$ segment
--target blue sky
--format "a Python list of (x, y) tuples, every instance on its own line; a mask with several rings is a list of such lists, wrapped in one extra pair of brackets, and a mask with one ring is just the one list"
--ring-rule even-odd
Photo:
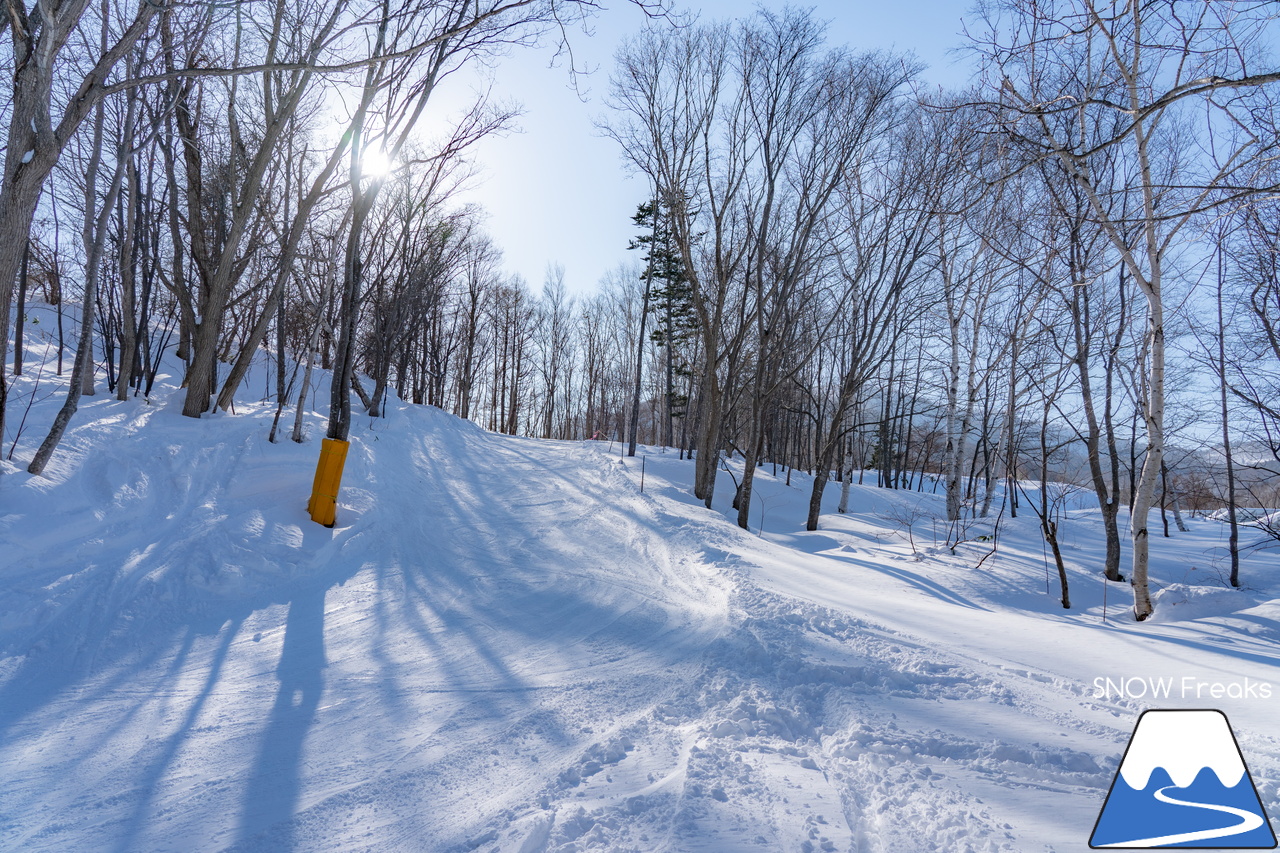
[[(553, 49), (517, 50), (494, 68), (495, 95), (523, 103), (522, 132), (483, 142), (475, 154), (482, 170), (479, 183), (466, 196), (489, 210), (487, 228), (504, 251), (507, 271), (524, 276), (535, 292), (540, 291), (548, 263), (563, 263), (570, 293), (592, 293), (602, 275), (633, 255), (625, 249), (634, 231), (630, 218), (646, 193), (644, 180), (628, 176), (617, 144), (599, 136), (592, 119), (602, 115), (614, 50), (622, 39), (647, 24), (643, 15), (624, 0), (608, 0), (608, 7), (593, 22), (594, 35), (572, 34), (577, 66), (597, 69), (579, 80), (582, 95), (573, 92), (564, 63), (552, 68)], [(961, 43), (962, 18), (971, 6), (970, 0), (933, 0), (892, 4), (862, 0), (829, 0), (812, 4), (819, 17), (830, 20), (829, 41), (848, 44), (856, 49), (887, 48), (912, 52), (929, 66), (923, 78), (932, 85), (963, 82), (962, 61), (948, 51)], [(714, 20), (748, 15), (756, 5), (725, 0), (691, 0), (678, 6)], [(460, 78), (454, 82), (454, 98), (469, 83)], [(765, 2), (767, 8), (782, 8), (783, 2)]]

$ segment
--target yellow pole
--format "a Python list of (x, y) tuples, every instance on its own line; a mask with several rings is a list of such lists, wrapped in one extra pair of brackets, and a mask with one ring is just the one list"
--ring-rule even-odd
[(336, 521), (337, 497), (349, 445), (347, 441), (327, 439), (322, 440), (322, 447), (315, 474), (312, 493), (308, 505), (308, 510), (313, 521), (328, 527), (333, 527)]

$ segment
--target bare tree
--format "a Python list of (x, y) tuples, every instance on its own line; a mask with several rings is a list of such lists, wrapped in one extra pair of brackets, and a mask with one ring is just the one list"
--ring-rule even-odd
[[(532, 26), (552, 20), (560, 5), (556, 0), (534, 3), (530, 0), (492, 0), (479, 4), (465, 0), (422, 4), (392, 10), (390, 3), (383, 0), (370, 26), (371, 47), (354, 112), (345, 132), (350, 141), (349, 191), (351, 195), (351, 216), (347, 234), (343, 283), (339, 296), (339, 327), (332, 381), (328, 439), (347, 440), (351, 421), (350, 392), (354, 378), (356, 330), (365, 275), (362, 246), (364, 227), (385, 182), (385, 175), (366, 174), (364, 158), (373, 150), (393, 164), (399, 159), (440, 80), (473, 55), (525, 37)], [(504, 125), (511, 114), (505, 110), (472, 111), (473, 121), (463, 123), (450, 148), (457, 150)], [(570, 1), (567, 8), (582, 12), (580, 4)]]
[(548, 266), (539, 312), (537, 335), (538, 360), (542, 398), (541, 434), (545, 438), (557, 437), (557, 414), (567, 417), (567, 407), (562, 409), (563, 402), (561, 398), (571, 380), (572, 344), (572, 316), (575, 301), (567, 295), (564, 280), (564, 266), (557, 264)]
[[(934, 196), (949, 171), (946, 159), (936, 156), (944, 117), (913, 108), (886, 142), (895, 155), (869, 151), (842, 189), (836, 262), (844, 287), (837, 287), (837, 321), (832, 327), (841, 368), (835, 397), (828, 412), (825, 436), (820, 443), (805, 529), (817, 530), (821, 508), (821, 500), (835, 457), (852, 429), (848, 422), (867, 385), (903, 343), (905, 333), (931, 302), (928, 281), (934, 269), (937, 232), (929, 223), (938, 205)], [(843, 478), (846, 485), (851, 479), (852, 468)]]
[(458, 314), (461, 353), (457, 361), (455, 388), (455, 412), (462, 418), (472, 417), (477, 375), (485, 358), (485, 343), (483, 319), (487, 311), (487, 302), (498, 283), (498, 265), (501, 255), (489, 238), (481, 235), (474, 235), (466, 242), (463, 263), (463, 287)]
[[(1141, 410), (1148, 444), (1132, 508), (1134, 616), (1141, 622), (1153, 612), (1148, 579), (1148, 520), (1164, 455), (1166, 343), (1164, 290), (1167, 268), (1178, 237), (1199, 214), (1215, 206), (1246, 199), (1261, 187), (1260, 163), (1280, 144), (1273, 135), (1256, 133), (1258, 114), (1270, 112), (1263, 88), (1280, 80), (1280, 72), (1259, 72), (1252, 66), (1271, 16), (1265, 4), (1226, 1), (1185, 10), (1180, 5), (1080, 0), (1068, 7), (1036, 0), (1014, 0), (986, 8), (988, 31), (975, 39), (992, 100), (987, 106), (992, 123), (1026, 151), (1057, 161), (1083, 193), (1094, 216), (1147, 305), (1146, 372)], [(1095, 164), (1103, 151), (1133, 167), (1124, 183), (1108, 183)], [(1114, 197), (1132, 195), (1132, 227), (1116, 218)], [(1195, 152), (1184, 146), (1198, 135), (1205, 145)], [(1194, 112), (1202, 116), (1199, 132), (1191, 122)], [(1109, 130), (1100, 141), (1093, 132), (1098, 126)]]
[[(223, 319), (236, 286), (261, 242), (250, 233), (265, 226), (265, 217), (259, 203), (268, 189), (273, 172), (281, 166), (280, 152), (297, 113), (318, 77), (316, 67), (346, 33), (347, 0), (310, 8), (275, 0), (269, 21), (240, 20), (241, 10), (237, 7), (237, 36), (231, 49), (232, 64), (263, 65), (258, 78), (261, 117), (246, 115), (241, 90), (249, 87), (253, 78), (231, 77), (224, 95), (229, 148), (225, 187), (207, 186), (200, 154), (200, 106), (194, 102), (200, 82), (183, 88), (176, 115), (183, 146), (192, 253), (202, 279), (196, 312), (200, 318), (194, 334), (183, 413), (194, 418), (207, 411), (216, 386), (216, 360), (223, 343)], [(296, 214), (305, 222), (352, 138), (344, 134), (314, 181), (311, 192), (300, 200)], [(209, 231), (201, 210), (210, 191), (227, 195), (217, 229)], [(287, 270), (298, 240), (297, 222), (282, 251), (281, 268)], [(222, 401), (228, 406), (242, 371), (225, 388)], [(280, 64), (295, 65), (296, 69), (282, 72), (273, 69)], [(262, 52), (245, 55), (258, 46)], [(247, 43), (256, 35), (256, 44)]]
[(104, 143), (105, 108), (100, 100), (97, 106), (93, 129), (93, 141), (85, 187), (83, 240), (86, 258), (80, 335), (66, 399), (55, 418), (49, 432), (28, 466), (29, 474), (42, 474), (77, 409), (79, 400), (87, 384), (92, 393), (93, 352), (92, 339), (97, 285), (103, 261), (103, 254), (109, 222), (124, 183), (129, 161), (133, 155), (136, 102), (128, 98), (115, 142), (116, 160), (108, 189), (101, 201), (97, 198), (97, 180)]
[(857, 57), (822, 49), (823, 26), (806, 12), (760, 13), (734, 26), (698, 27), (676, 32), (646, 32), (623, 48), (613, 79), (612, 102), (617, 116), (605, 129), (619, 141), (631, 162), (649, 177), (667, 214), (688, 282), (700, 335), (699, 438), (694, 493), (710, 506), (726, 414), (734, 410), (726, 393), (744, 400), (742, 447), (747, 466), (735, 501), (741, 526), (747, 526), (755, 465), (761, 453), (774, 398), (817, 342), (798, 339), (799, 322), (822, 287), (823, 257), (830, 252), (833, 230), (829, 222), (838, 188), (849, 178), (855, 158), (886, 128), (894, 93), (913, 71), (895, 58), (873, 55)]
[[(1109, 581), (1121, 581), (1119, 524), (1121, 467), (1114, 418), (1117, 405), (1117, 370), (1127, 340), (1130, 306), (1125, 298), (1125, 273), (1100, 228), (1094, 222), (1084, 195), (1055, 160), (1041, 160), (1012, 180), (1018, 183), (1005, 255), (1017, 263), (1043, 293), (1050, 294), (1058, 312), (1049, 321), (1069, 328), (1070, 334), (1055, 336), (1076, 372), (1075, 386), (1080, 396), (1082, 417), (1064, 418), (1084, 445), (1090, 478), (1101, 511), (1106, 545), (1104, 573)], [(1010, 459), (1014, 459), (1012, 432), (1015, 426), (1014, 375), (1010, 383), (1009, 424)], [(1011, 333), (1010, 346), (1015, 367), (1023, 342), (1016, 330)], [(1118, 276), (1118, 287), (1111, 287), (1112, 276)]]
[(489, 428), (494, 431), (514, 435), (519, 432), (522, 416), (528, 405), (527, 395), (531, 366), (533, 327), (537, 307), (522, 278), (515, 276), (506, 284), (496, 286), (489, 304), (489, 321), (492, 327), (493, 338), (490, 393)]
[(752, 306), (754, 357), (748, 394), (750, 414), (744, 439), (744, 470), (737, 507), (739, 526), (747, 529), (754, 474), (764, 439), (764, 420), (779, 390), (816, 349), (816, 339), (797, 334), (808, 304), (826, 284), (824, 259), (834, 251), (836, 229), (831, 225), (840, 190), (850, 182), (859, 159), (878, 143), (897, 118), (895, 96), (916, 70), (896, 57), (874, 54), (851, 56), (839, 50), (825, 53), (820, 49), (823, 27), (806, 14), (787, 12), (776, 15), (762, 12), (740, 35), (749, 143), (759, 150), (747, 217), (749, 249), (746, 272), (748, 303)]
[[(89, 0), (72, 0), (55, 4), (17, 0), (7, 4), (0, 30), (9, 29), (12, 39), (9, 74), (12, 85), (8, 106), (8, 128), (0, 188), (0, 328), (8, 328), (15, 285), (38, 203), (46, 182), (68, 143), (107, 94), (113, 69), (149, 30), (162, 5), (144, 0), (122, 28), (116, 29), (110, 19), (111, 4), (102, 3), (100, 22), (92, 21)], [(66, 49), (81, 28), (92, 33), (94, 23), (99, 23), (101, 38), (85, 37), (79, 40), (85, 47), (84, 61), (73, 64)], [(4, 401), (6, 379), (0, 370), (0, 402)], [(4, 410), (0, 405), (0, 434), (3, 430)]]
[(735, 371), (748, 328), (741, 294), (735, 287), (744, 269), (747, 249), (740, 201), (748, 173), (744, 103), (727, 91), (732, 83), (732, 29), (726, 25), (688, 27), (680, 30), (650, 29), (623, 45), (612, 80), (610, 103), (618, 116), (605, 127), (637, 169), (648, 176), (667, 210), (697, 317), (702, 356), (698, 365), (697, 443), (694, 494), (710, 507), (718, 468), (726, 385)]
[[(971, 184), (967, 192), (980, 194), (966, 199), (959, 192), (944, 200), (944, 206), (935, 220), (938, 231), (938, 264), (944, 312), (946, 349), (945, 380), (946, 441), (944, 463), (946, 518), (953, 523), (961, 519), (965, 490), (964, 471), (976, 405), (993, 371), (998, 367), (1007, 339), (998, 342), (999, 351), (984, 356), (983, 349), (987, 341), (986, 330), (995, 307), (1004, 296), (1001, 292), (1015, 277), (1015, 268), (995, 247), (995, 232), (1005, 215), (1004, 200), (999, 192), (981, 192), (980, 185)], [(970, 159), (969, 170), (975, 169)]]

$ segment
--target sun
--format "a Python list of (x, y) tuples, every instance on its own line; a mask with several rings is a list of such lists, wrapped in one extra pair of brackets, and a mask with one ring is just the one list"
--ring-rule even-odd
[(375, 179), (384, 178), (391, 173), (393, 165), (391, 160), (382, 148), (367, 148), (361, 156), (361, 171), (364, 176)]

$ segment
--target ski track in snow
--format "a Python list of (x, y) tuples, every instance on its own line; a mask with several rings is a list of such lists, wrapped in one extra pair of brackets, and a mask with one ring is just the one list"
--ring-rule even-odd
[[(189, 421), (167, 407), (87, 401), (47, 481), (9, 473), (0, 484), (0, 531), (9, 567), (0, 608), (0, 849), (31, 851), (637, 851), (1017, 851), (1082, 849), (1141, 702), (1092, 699), (1087, 684), (1009, 659), (949, 646), (860, 613), (781, 593), (762, 580), (761, 554), (802, 560), (822, 571), (851, 571), (858, 554), (807, 555), (766, 543), (678, 496), (680, 463), (651, 459), (647, 495), (636, 494), (637, 468), (596, 446), (494, 436), (434, 410), (408, 406), (354, 436), (335, 530), (305, 520), (315, 445), (267, 444), (261, 416)], [(911, 564), (880, 561), (884, 577), (962, 613), (971, 603), (962, 591), (928, 587)], [(1280, 768), (1280, 741), (1254, 736), (1255, 767)]]

